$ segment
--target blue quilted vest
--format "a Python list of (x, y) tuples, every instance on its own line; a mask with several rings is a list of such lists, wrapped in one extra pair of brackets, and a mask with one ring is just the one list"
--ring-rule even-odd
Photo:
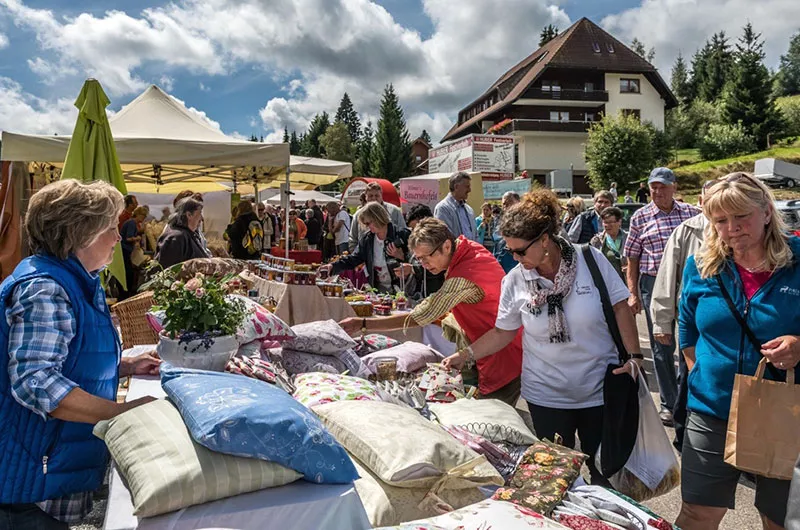
[[(29, 503), (58, 498), (74, 493), (95, 490), (101, 486), (108, 461), (108, 455), (104, 442), (92, 435), (93, 425), (50, 419), (46, 420), (19, 404), (11, 394), (8, 370), (9, 359), (8, 350), (9, 326), (4, 315), (0, 319), (0, 444), (0, 504)], [(0, 296), (4, 308), (8, 308), (11, 296), (17, 285), (32, 278), (48, 277), (56, 281), (67, 292), (75, 320), (76, 334), (69, 346), (69, 353), (62, 367), (62, 374), (88, 393), (110, 400), (116, 397), (120, 351), (119, 338), (111, 320), (99, 278), (93, 278), (73, 255), (65, 261), (51, 256), (38, 255), (24, 259), (11, 275), (0, 284)]]

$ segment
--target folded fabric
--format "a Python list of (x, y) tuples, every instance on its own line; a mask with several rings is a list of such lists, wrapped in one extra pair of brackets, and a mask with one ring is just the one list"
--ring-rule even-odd
[(430, 402), (437, 402), (450, 403), (464, 397), (465, 391), (462, 374), (454, 370), (447, 370), (438, 364), (428, 364), (427, 369), (423, 374), (418, 387), (426, 392), (426, 400)]
[(241, 344), (245, 344), (255, 340), (264, 340), (285, 341), (293, 339), (295, 335), (290, 326), (281, 319), (258, 303), (247, 297), (240, 295), (228, 295), (226, 299), (236, 300), (240, 301), (244, 304), (246, 312), (246, 317), (237, 331), (237, 339)]
[(462, 399), (451, 403), (432, 403), (428, 406), (440, 424), (450, 426), (461, 426), (473, 433), (484, 437), (493, 442), (506, 442), (518, 445), (531, 445), (538, 440), (527, 426), (515, 408), (502, 401), (493, 399)]
[(581, 467), (587, 456), (579, 452), (544, 440), (535, 443), (525, 452), (515, 473), (509, 482), (509, 487), (497, 489), (492, 499), (508, 501), (524, 506), (547, 516), (560, 503), (568, 489), (580, 474)]
[(378, 334), (367, 334), (356, 340), (357, 343), (356, 352), (360, 357), (376, 352), (391, 348), (400, 344), (400, 342), (396, 340), (386, 336)]
[(383, 482), (369, 471), (367, 467), (356, 459), (351, 458), (361, 478), (357, 480), (354, 484), (372, 526), (395, 525), (407, 521), (428, 517), (433, 517), (447, 511), (464, 507), (474, 503), (486, 500), (486, 495), (478, 488), (470, 488), (458, 490), (446, 490), (439, 493), (439, 497), (445, 504), (441, 505), (427, 496), (429, 488), (404, 488), (391, 486)]
[(447, 489), (462, 489), (491, 484), (502, 485), (503, 479), (484, 457), (463, 446), (437, 425), (423, 418), (413, 408), (377, 401), (340, 401), (317, 406), (313, 409), (340, 443), (384, 482), (390, 485), (413, 488), (432, 487), (432, 493)]
[(321, 355), (333, 355), (343, 350), (356, 348), (356, 342), (333, 320), (327, 320), (296, 325), (291, 328), (295, 335), (293, 339), (285, 343), (285, 347), (299, 351)]
[(397, 359), (397, 372), (413, 373), (425, 368), (428, 363), (436, 363), (442, 360), (443, 356), (439, 352), (424, 344), (409, 341), (387, 349), (373, 353), (361, 358), (374, 374), (377, 372), (377, 359), (384, 357), (393, 357)]
[(526, 508), (511, 503), (493, 500), (486, 500), (446, 514), (431, 518), (413, 521), (392, 527), (384, 527), (375, 530), (509, 530), (550, 529), (566, 529), (562, 525)]
[(283, 391), (261, 381), (230, 374), (176, 368), (162, 365), (162, 387), (178, 408), (194, 440), (209, 449), (227, 454), (266, 460), (278, 463), (302, 473), (306, 480), (317, 483), (350, 483), (358, 477), (348, 455), (312, 412)]
[(345, 349), (331, 355), (343, 363), (350, 375), (367, 379), (372, 373), (371, 371), (358, 355), (351, 349)]
[(277, 386), (285, 391), (290, 392), (294, 392), (294, 387), (287, 373), (279, 366), (274, 364), (270, 361), (261, 358), (260, 352), (257, 356), (247, 357), (233, 357), (228, 363), (224, 371), (257, 379)]
[(488, 440), (465, 429), (466, 428), (455, 426), (444, 426), (445, 430), (452, 436), (464, 445), (479, 454), (483, 455), (501, 475), (505, 479), (510, 478), (516, 469), (517, 459), (509, 452)]
[(154, 516), (186, 507), (265, 488), (284, 485), (299, 479), (301, 475), (293, 470), (273, 462), (232, 456), (212, 451), (194, 442), (178, 410), (168, 400), (158, 400), (133, 409), (94, 426), (94, 434), (105, 441), (131, 493), (135, 515), (142, 517)]
[(292, 397), (309, 408), (336, 401), (357, 400), (381, 400), (374, 384), (364, 379), (339, 374), (307, 373), (298, 376), (295, 380), (296, 389)]
[(339, 374), (347, 371), (347, 366), (335, 357), (327, 355), (320, 355), (292, 350), (293, 349), (283, 348), (280, 350), (271, 350), (270, 356), (279, 359), (281, 363), (289, 375), (298, 375), (303, 373), (320, 372), (334, 374)]

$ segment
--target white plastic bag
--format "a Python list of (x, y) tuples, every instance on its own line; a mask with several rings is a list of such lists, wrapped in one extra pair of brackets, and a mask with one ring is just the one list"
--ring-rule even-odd
[(680, 482), (680, 467), (671, 443), (663, 426), (641, 370), (637, 368), (638, 372), (639, 422), (636, 444), (624, 468), (610, 478), (609, 481), (616, 490), (640, 502), (662, 495), (676, 487)]

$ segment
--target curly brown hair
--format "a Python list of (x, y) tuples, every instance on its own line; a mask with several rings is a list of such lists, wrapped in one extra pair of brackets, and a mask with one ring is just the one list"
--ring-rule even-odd
[(514, 205), (503, 214), (499, 229), (501, 236), (531, 241), (537, 239), (546, 233), (552, 237), (557, 232), (561, 207), (558, 197), (551, 191), (546, 189), (538, 189), (525, 194), (520, 202)]

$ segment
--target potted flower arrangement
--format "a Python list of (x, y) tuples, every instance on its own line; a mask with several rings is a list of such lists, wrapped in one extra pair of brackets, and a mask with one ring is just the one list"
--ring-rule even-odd
[(169, 269), (162, 272), (152, 284), (155, 304), (154, 309), (164, 311), (163, 329), (159, 337), (157, 352), (162, 359), (176, 366), (217, 371), (223, 371), (228, 361), (237, 352), (238, 344), (235, 334), (247, 314), (243, 302), (226, 297), (231, 286), (232, 275), (219, 279), (198, 273), (186, 281), (179, 280), (174, 270)]

